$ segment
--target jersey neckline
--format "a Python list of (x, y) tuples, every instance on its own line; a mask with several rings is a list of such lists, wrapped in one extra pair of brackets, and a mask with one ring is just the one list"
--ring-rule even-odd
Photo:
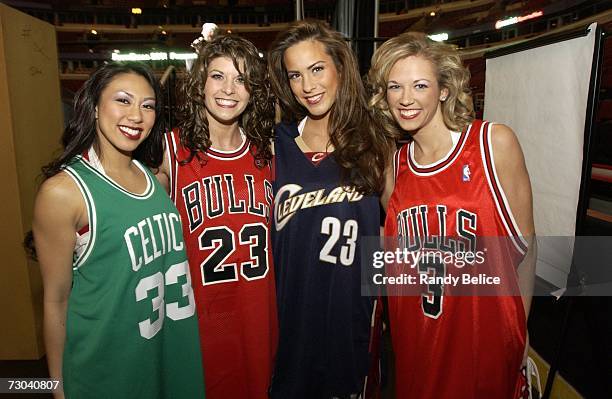
[(139, 194), (138, 193), (134, 193), (126, 189), (111, 178), (104, 172), (99, 170), (86, 159), (82, 155), (78, 155), (76, 158), (82, 162), (82, 164), (105, 181), (111, 186), (128, 196), (137, 199), (147, 199), (153, 194), (154, 190), (154, 186), (152, 178), (145, 168), (138, 160), (134, 159), (132, 161), (140, 170), (143, 174), (147, 182), (146, 188), (144, 192)]
[[(447, 154), (439, 160), (433, 163), (425, 165), (420, 165), (414, 158), (414, 141), (411, 141), (408, 146), (408, 164), (413, 173), (418, 174), (428, 174), (436, 173), (446, 168), (451, 165), (461, 152), (468, 136), (471, 124), (461, 132), (457, 141), (453, 140), (453, 145)], [(449, 132), (452, 134), (457, 132)]]
[[(302, 134), (304, 128), (308, 117), (304, 117), (297, 125), (297, 131), (298, 135), (293, 138), (294, 145), (296, 146), (298, 151), (302, 154), (302, 157), (310, 166), (318, 169), (322, 166), (334, 151), (315, 151), (310, 148), (303, 139)], [(308, 154), (326, 154), (316, 163), (314, 163), (311, 158), (313, 158)]]
[(241, 127), (240, 129), (240, 133), (242, 141), (240, 145), (236, 149), (230, 150), (222, 150), (213, 148), (212, 146), (207, 149), (206, 153), (210, 156), (217, 159), (226, 160), (230, 160), (238, 158), (245, 154), (248, 150), (249, 146), (249, 142)]

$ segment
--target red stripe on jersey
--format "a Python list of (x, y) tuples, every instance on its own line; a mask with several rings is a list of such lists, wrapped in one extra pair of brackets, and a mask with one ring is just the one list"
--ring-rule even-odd
[(495, 170), (491, 144), (490, 140), (491, 130), (491, 126), (490, 122), (484, 122), (481, 129), (481, 147), (484, 155), (483, 160), (489, 176), (489, 181), (500, 216), (511, 238), (521, 255), (524, 255), (528, 248), (517, 227), (506, 199), (500, 184)]
[(315, 166), (316, 166), (330, 154), (329, 152), (304, 152), (304, 154), (309, 161)]
[(605, 164), (593, 163), (592, 166), (594, 168), (598, 168), (603, 169), (612, 170), (612, 165)]
[(89, 224), (85, 224), (80, 230), (78, 230), (77, 234), (80, 236), (82, 236), (90, 231)]
[(227, 151), (221, 151), (210, 148), (206, 151), (208, 155), (212, 156), (218, 159), (234, 159), (241, 156), (248, 150), (249, 146), (249, 140), (245, 139), (242, 145), (238, 149), (231, 151), (225, 152)]
[[(417, 173), (429, 173), (437, 171), (442, 169), (449, 165), (454, 161), (461, 151), (466, 140), (468, 136), (468, 132), (472, 125), (468, 125), (462, 132), (458, 142), (451, 154), (449, 154), (443, 162), (429, 166), (423, 167), (416, 164), (408, 152), (408, 160), (409, 164), (413, 171)], [(409, 147), (414, 142), (412, 142), (406, 147)]]

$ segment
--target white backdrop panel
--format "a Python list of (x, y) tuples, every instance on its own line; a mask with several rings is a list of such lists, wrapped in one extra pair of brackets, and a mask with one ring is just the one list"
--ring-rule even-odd
[[(532, 183), (536, 232), (538, 236), (571, 236), (575, 234), (576, 215), (581, 177), (584, 129), (595, 36), (595, 24), (592, 24), (589, 35), (489, 59), (486, 64), (485, 102), (484, 119), (506, 124), (515, 131), (521, 144)], [(549, 240), (539, 241), (537, 274), (549, 282), (559, 287), (565, 287), (573, 250), (573, 240)]]

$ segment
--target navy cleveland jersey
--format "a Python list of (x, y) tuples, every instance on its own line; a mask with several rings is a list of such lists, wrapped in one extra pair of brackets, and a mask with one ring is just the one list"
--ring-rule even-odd
[(281, 124), (276, 128), (275, 159), (273, 252), (276, 270), (277, 298), (279, 321), (279, 343), (271, 390), (271, 398), (317, 398), (348, 397), (353, 394), (360, 394), (365, 389), (369, 365), (369, 349), (372, 332), (371, 324), (376, 306), (373, 298), (361, 296), (360, 288), (361, 260), (361, 237), (379, 235), (379, 205), (377, 197), (361, 195), (353, 189), (342, 187), (339, 168), (332, 155), (321, 159), (321, 153), (310, 161), (294, 140), (299, 136), (297, 124)]

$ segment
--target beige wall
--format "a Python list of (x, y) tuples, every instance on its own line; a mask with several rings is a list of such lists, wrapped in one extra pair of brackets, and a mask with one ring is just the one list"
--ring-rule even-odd
[(38, 186), (37, 181), (41, 166), (48, 162), (59, 148), (59, 139), (63, 125), (59, 82), (58, 59), (55, 31), (53, 26), (0, 3), (0, 177), (2, 194), (0, 198), (0, 244), (3, 258), (0, 262), (0, 318), (2, 322), (0, 329), (0, 359), (38, 359), (44, 354), (42, 339), (42, 287), (38, 265), (27, 260), (21, 245), (24, 234), (30, 229), (34, 197)]

